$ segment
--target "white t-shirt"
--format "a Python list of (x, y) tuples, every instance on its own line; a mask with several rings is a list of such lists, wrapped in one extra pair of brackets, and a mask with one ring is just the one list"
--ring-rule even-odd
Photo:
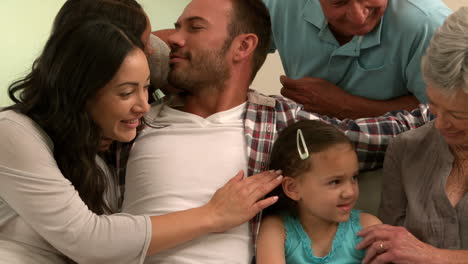
[[(241, 170), (247, 171), (247, 153), (244, 133), (243, 118), (245, 103), (227, 111), (220, 112), (205, 118), (164, 106), (156, 122), (169, 125), (163, 128), (147, 128), (139, 135), (131, 152), (129, 161), (127, 166), (125, 195), (123, 211), (134, 214), (151, 214), (160, 215), (201, 206), (207, 203), (216, 191), (225, 184)], [(213, 263), (220, 264), (241, 263), (246, 264), (250, 263), (253, 253), (249, 223), (245, 223), (223, 233), (209, 234), (196, 239), (159, 254), (147, 258), (146, 263), (191, 263)]]

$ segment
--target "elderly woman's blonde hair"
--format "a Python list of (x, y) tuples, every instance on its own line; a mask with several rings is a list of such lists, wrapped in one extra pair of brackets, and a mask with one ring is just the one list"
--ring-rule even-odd
[(422, 59), (422, 71), (425, 82), (432, 87), (438, 89), (442, 92), (451, 95), (455, 94), (460, 87), (464, 92), (468, 94), (468, 7), (462, 7), (448, 17), (444, 23), (435, 33)]

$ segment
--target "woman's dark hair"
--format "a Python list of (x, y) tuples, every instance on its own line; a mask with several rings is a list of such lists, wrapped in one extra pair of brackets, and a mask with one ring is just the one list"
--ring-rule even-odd
[[(61, 8), (55, 18), (53, 23), (52, 32), (74, 21), (78, 21), (90, 16), (94, 16), (108, 19), (113, 23), (120, 27), (127, 28), (127, 30), (136, 36), (141, 37), (145, 31), (148, 25), (148, 21), (145, 13), (141, 5), (135, 0), (67, 0)], [(149, 93), (150, 94), (154, 93), (155, 88), (154, 84), (150, 84)], [(149, 103), (154, 102), (153, 96), (148, 96)], [(112, 158), (112, 155), (105, 158), (107, 159)], [(149, 43), (144, 44), (149, 45)]]
[[(351, 148), (354, 148), (351, 142), (346, 135), (331, 125), (317, 120), (303, 120), (289, 126), (280, 133), (274, 144), (270, 159), (269, 168), (273, 170), (282, 170), (283, 175), (288, 177), (295, 178), (311, 169), (310, 158), (313, 154), (324, 151), (334, 145), (341, 144), (349, 144)], [(279, 201), (265, 210), (266, 214), (276, 214), (280, 212), (287, 211), (293, 215), (297, 214), (297, 203), (285, 194), (281, 185), (271, 192), (268, 196), (279, 196)], [(309, 154), (309, 157), (303, 160), (299, 155), (297, 139), (297, 133), (300, 128)], [(304, 150), (301, 141), (299, 141), (302, 150)]]
[(47, 134), (53, 142), (53, 153), (58, 166), (65, 177), (71, 181), (83, 200), (92, 211), (98, 214), (111, 213), (111, 209), (104, 199), (104, 194), (108, 184), (107, 178), (103, 171), (97, 164), (96, 159), (101, 139), (101, 130), (91, 119), (86, 110), (86, 104), (92, 98), (112, 79), (129, 53), (137, 49), (144, 49), (140, 38), (106, 20), (91, 18), (81, 21), (75, 21), (55, 30), (48, 40), (40, 57), (34, 62), (31, 73), (10, 85), (8, 92), (10, 98), (15, 104), (7, 108), (26, 115), (36, 122)]
[(121, 27), (125, 27), (130, 32), (136, 36), (141, 37), (147, 26), (147, 21), (146, 16), (140, 4), (134, 0), (67, 0), (59, 11), (54, 20), (52, 29), (52, 33), (72, 22), (82, 20), (87, 17), (94, 16), (104, 18)]

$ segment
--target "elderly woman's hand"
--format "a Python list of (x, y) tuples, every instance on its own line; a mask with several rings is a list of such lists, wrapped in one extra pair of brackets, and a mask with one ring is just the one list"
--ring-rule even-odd
[(394, 263), (398, 264), (409, 263), (431, 263), (427, 260), (438, 249), (420, 241), (414, 236), (404, 227), (399, 227), (382, 224), (368, 227), (361, 230), (358, 235), (363, 237), (363, 240), (357, 245), (357, 249), (367, 249), (366, 255), (362, 262), (364, 264), (369, 263), (373, 264), (388, 263)]

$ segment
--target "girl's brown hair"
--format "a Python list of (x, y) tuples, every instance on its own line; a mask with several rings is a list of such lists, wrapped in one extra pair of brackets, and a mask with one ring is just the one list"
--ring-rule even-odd
[[(341, 144), (348, 144), (353, 147), (352, 143), (345, 134), (333, 126), (317, 120), (303, 120), (289, 126), (281, 132), (274, 144), (272, 152), (270, 157), (269, 168), (273, 170), (282, 170), (284, 176), (295, 178), (311, 169), (310, 157), (316, 153), (324, 151), (334, 145)], [(271, 192), (268, 196), (279, 196), (279, 201), (266, 210), (266, 214), (274, 214), (285, 210), (294, 215), (297, 213), (297, 206), (296, 202), (287, 196), (280, 185)], [(298, 143), (303, 151), (302, 141), (298, 142), (297, 137), (299, 128), (301, 131), (309, 154), (309, 158), (301, 159), (298, 149)]]

